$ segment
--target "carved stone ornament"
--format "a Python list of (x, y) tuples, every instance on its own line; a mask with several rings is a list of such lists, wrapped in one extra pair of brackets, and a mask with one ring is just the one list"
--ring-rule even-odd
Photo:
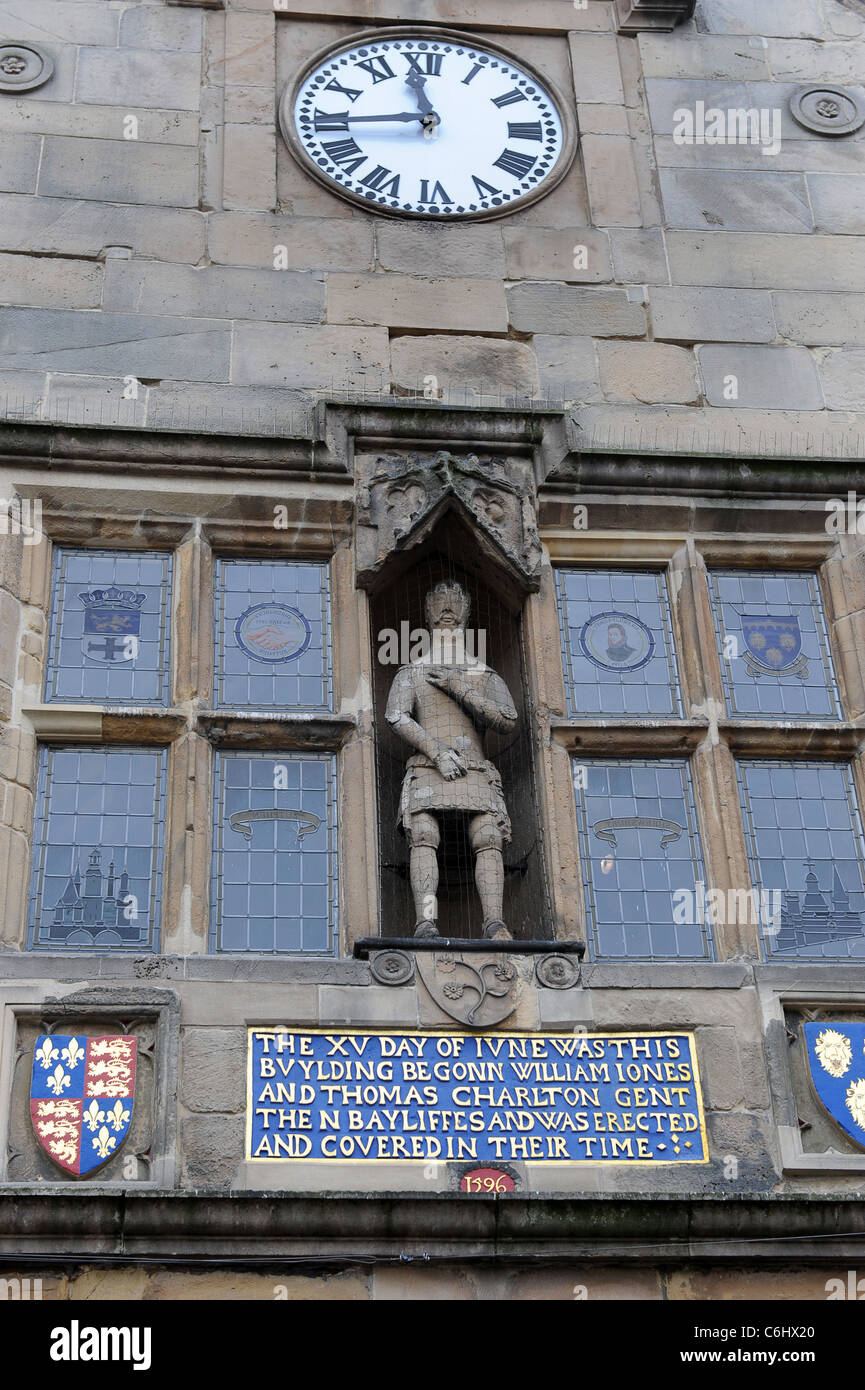
[(579, 965), (568, 956), (551, 954), (543, 956), (536, 962), (535, 973), (539, 984), (547, 988), (559, 990), (565, 990), (575, 987), (579, 979)]
[(644, 31), (669, 31), (679, 24), (693, 17), (696, 6), (696, 0), (616, 0), (616, 14), (619, 32), (623, 34), (634, 34)]
[(379, 983), (391, 986), (404, 985), (412, 980), (414, 972), (414, 967), (412, 959), (407, 953), (399, 950), (385, 950), (372, 954), (370, 962), (371, 972), (375, 980)]
[(515, 963), (508, 955), (453, 952), (419, 952), (416, 958), (417, 970), (431, 998), (447, 1014), (463, 1026), (478, 1029), (494, 1026), (509, 1017), (517, 1007), (520, 979)]
[(836, 136), (851, 134), (865, 124), (865, 104), (852, 90), (820, 84), (803, 89), (793, 95), (790, 101), (790, 108), (795, 121), (806, 129), (818, 134)]
[(528, 463), (474, 455), (458, 456), (442, 451), (428, 457), (414, 454), (378, 458), (373, 462), (358, 461), (357, 544), (358, 584), (370, 585), (391, 554), (420, 545), (449, 506), (457, 508), (470, 523), (482, 546), (485, 541), (528, 590), (538, 590), (540, 578), (541, 547), (537, 527), (534, 483)]
[(0, 92), (16, 93), (31, 90), (46, 83), (53, 74), (54, 66), (52, 58), (43, 50), (29, 43), (6, 42), (0, 45)]

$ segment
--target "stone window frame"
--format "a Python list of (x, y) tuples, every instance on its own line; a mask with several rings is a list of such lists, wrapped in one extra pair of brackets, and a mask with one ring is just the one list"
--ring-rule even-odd
[[(171, 551), (173, 562), (170, 704), (158, 708), (45, 703), (44, 695), (21, 710), (40, 743), (166, 747), (168, 760), (160, 939), (151, 948), (153, 955), (209, 956), (214, 749), (332, 752), (337, 762), (339, 872), (336, 956), (350, 955), (346, 904), (355, 904), (352, 935), (373, 935), (374, 892), (367, 880), (367, 866), (375, 861), (375, 828), (366, 824), (350, 833), (347, 826), (361, 814), (362, 799), (353, 797), (342, 762), (367, 762), (351, 704), (358, 683), (358, 655), (366, 628), (365, 616), (351, 628), (345, 599), (351, 564), (343, 529), (336, 518), (329, 529), (309, 523), (309, 504), (291, 488), (286, 528), (275, 529), (272, 508), (265, 520), (228, 522), (195, 515), (195, 493), (189, 494), (194, 520), (169, 519), (132, 539), (121, 514), (122, 507), (89, 510), (87, 528), (57, 507), (43, 512), (45, 543), (30, 553), (30, 586), (41, 598), (46, 624), (50, 622), (50, 577), (55, 546)], [(331, 581), (331, 652), (333, 708), (330, 712), (234, 711), (213, 707), (213, 683), (213, 573), (216, 554), (229, 558), (279, 558), (327, 564)], [(10, 903), (12, 947), (27, 954), (27, 896), (22, 892), (18, 903)], [(351, 833), (365, 843), (360, 853), (348, 854), (344, 838)], [(283, 953), (265, 956), (269, 960), (299, 960), (311, 957)], [(75, 958), (76, 950), (38, 954)], [(371, 771), (362, 770), (362, 786), (371, 786)], [(223, 961), (245, 959), (250, 952), (223, 957)], [(92, 955), (112, 955), (110, 948)]]
[[(751, 886), (735, 763), (737, 757), (826, 758), (851, 764), (860, 812), (865, 813), (865, 742), (856, 721), (865, 710), (862, 672), (853, 649), (856, 624), (855, 594), (861, 587), (861, 557), (830, 536), (784, 536), (783, 565), (773, 556), (777, 541), (768, 522), (763, 536), (730, 537), (704, 529), (649, 532), (656, 523), (649, 508), (639, 501), (629, 512), (627, 532), (600, 529), (580, 532), (549, 524), (541, 527), (547, 578), (533, 603), (539, 611), (532, 624), (543, 675), (537, 693), (551, 711), (547, 743), (543, 751), (544, 794), (559, 819), (549, 847), (552, 892), (559, 935), (586, 938), (581, 886), (582, 876), (572, 766), (581, 757), (682, 756), (690, 760), (709, 887), (726, 890)], [(685, 718), (610, 720), (568, 717), (562, 650), (545, 650), (540, 636), (546, 625), (559, 636), (559, 616), (554, 568), (579, 567), (665, 570), (669, 590)], [(792, 727), (777, 720), (731, 719), (726, 713), (707, 573), (710, 568), (807, 570), (817, 574), (843, 715), (835, 721), (808, 720)], [(728, 923), (714, 927), (716, 963), (745, 958), (763, 966), (765, 958), (757, 924)], [(628, 962), (598, 959), (597, 969), (614, 968)], [(559, 506), (568, 518), (573, 502), (550, 506), (551, 520)], [(803, 970), (811, 964), (808, 958), (797, 958)]]

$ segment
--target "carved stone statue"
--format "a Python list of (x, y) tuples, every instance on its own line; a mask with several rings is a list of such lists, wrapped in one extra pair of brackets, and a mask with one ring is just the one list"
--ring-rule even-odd
[(426, 595), (425, 612), (432, 639), (430, 656), (401, 667), (392, 684), (385, 717), (396, 733), (417, 752), (409, 758), (401, 792), (399, 823), (410, 847), (410, 881), (416, 910), (416, 936), (437, 937), (439, 867), (437, 853), (441, 837), (440, 816), (454, 812), (468, 817), (468, 837), (475, 856), (475, 880), (483, 915), (483, 935), (488, 938), (511, 939), (502, 918), (504, 874), (502, 845), (511, 839), (511, 827), (497, 768), (484, 757), (482, 734), (487, 727), (505, 733), (514, 728), (518, 716), (505, 682), (481, 661), (466, 661), (465, 629), (470, 610), (470, 598), (461, 584), (444, 581)]

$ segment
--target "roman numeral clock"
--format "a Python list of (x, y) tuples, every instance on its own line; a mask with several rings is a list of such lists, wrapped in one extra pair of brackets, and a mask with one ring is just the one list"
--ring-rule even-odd
[(283, 96), (280, 108), (281, 129), (295, 157), (315, 178), (342, 197), (380, 214), (443, 221), (501, 217), (543, 196), (561, 180), (573, 160), (577, 143), (575, 117), (549, 81), (502, 49), (457, 32), (399, 27), (360, 34), (350, 43), (343, 40), (318, 54)]

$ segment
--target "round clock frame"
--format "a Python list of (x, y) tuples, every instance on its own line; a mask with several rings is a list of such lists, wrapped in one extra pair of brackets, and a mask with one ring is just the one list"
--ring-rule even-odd
[[(340, 39), (317, 51), (283, 92), (279, 105), (280, 128), (291, 153), (303, 169), (333, 194), (379, 216), (441, 225), (503, 218), (522, 210), (546, 196), (560, 183), (572, 166), (579, 142), (575, 113), (555, 85), (522, 58), (516, 58), (500, 46), (470, 32), (412, 24), (366, 30)], [(349, 51), (399, 39), (415, 39), (420, 43), (456, 44), (463, 50), (478, 49), (480, 53), (500, 60), (509, 67), (515, 67), (549, 97), (561, 127), (562, 141), (558, 157), (546, 175), (537, 185), (502, 205), (440, 213), (381, 202), (343, 186), (325, 173), (308, 151), (297, 130), (295, 111), (300, 90), (313, 74), (327, 65), (328, 60)]]

